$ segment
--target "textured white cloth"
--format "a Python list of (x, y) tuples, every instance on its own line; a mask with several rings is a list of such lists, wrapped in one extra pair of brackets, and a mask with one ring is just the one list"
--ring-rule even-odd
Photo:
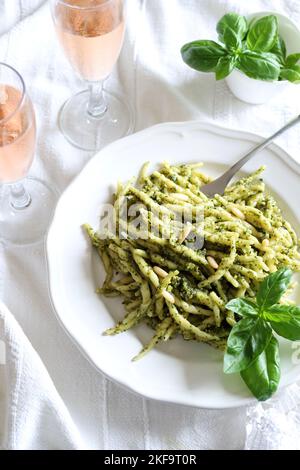
[[(57, 392), (42, 362), (16, 321), (4, 305), (0, 304), (1, 341), (6, 345), (5, 351), (2, 347), (2, 355), (1, 362), (6, 364), (0, 370), (0, 379), (6, 395), (5, 404), (2, 409), (0, 427), (1, 439), (7, 449), (39, 449), (48, 448), (75, 449), (83, 445), (77, 430), (63, 402)], [(5, 401), (1, 401), (2, 406)]]
[[(93, 369), (72, 343), (55, 318), (49, 299), (44, 249), (43, 244), (25, 248), (11, 248), (0, 243), (0, 297), (12, 314), (1, 306), (0, 321), (0, 339), (6, 343), (6, 365), (1, 365), (1, 341), (0, 346), (0, 446), (9, 449), (47, 449), (76, 448), (99, 449), (206, 449), (300, 448), (300, 388), (296, 385), (266, 405), (222, 411), (207, 411), (154, 402), (139, 398), (107, 380)], [(247, 2), (231, 0), (128, 0), (128, 30), (121, 57), (107, 87), (124, 93), (135, 109), (138, 130), (162, 121), (211, 120), (227, 126), (267, 134), (299, 112), (300, 87), (293, 93), (288, 92), (263, 106), (251, 106), (235, 100), (223, 82), (217, 84), (212, 76), (197, 74), (182, 63), (179, 51), (182, 44), (192, 39), (213, 37), (217, 20), (226, 12), (232, 10), (247, 13), (264, 10), (277, 10), (300, 22), (300, 2), (293, 0), (254, 0)], [(15, 66), (23, 75), (36, 108), (39, 134), (37, 155), (30, 173), (46, 180), (61, 192), (92, 155), (71, 147), (59, 133), (56, 122), (58, 111), (63, 102), (82, 86), (62, 54), (55, 37), (48, 6), (41, 0), (0, 0), (1, 29), (0, 46), (0, 60)], [(282, 138), (283, 145), (296, 157), (300, 147), (300, 133), (297, 129)]]

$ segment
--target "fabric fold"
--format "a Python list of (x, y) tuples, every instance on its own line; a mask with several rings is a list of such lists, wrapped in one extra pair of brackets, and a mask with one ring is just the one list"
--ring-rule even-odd
[(1, 346), (0, 369), (1, 378), (0, 383), (2, 409), (0, 425), (1, 429), (0, 435), (2, 448), (12, 450), (25, 449), (43, 450), (41, 449), (57, 450), (64, 449), (68, 450), (84, 448), (82, 441), (65, 405), (58, 394), (48, 373), (36, 352), (32, 347), (19, 325), (5, 306), (0, 303), (0, 336)]

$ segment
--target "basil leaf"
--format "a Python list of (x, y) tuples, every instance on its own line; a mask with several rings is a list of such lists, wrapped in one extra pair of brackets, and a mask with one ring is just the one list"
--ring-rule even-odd
[(221, 57), (226, 56), (227, 52), (225, 48), (213, 41), (207, 40), (199, 40), (184, 45), (181, 50), (181, 54), (184, 62), (192, 68), (198, 71), (205, 72), (213, 72), (216, 68)]
[(250, 50), (258, 52), (269, 52), (274, 46), (278, 37), (278, 21), (276, 16), (272, 15), (268, 15), (255, 21), (250, 28), (247, 38), (247, 45)]
[(259, 312), (257, 307), (256, 304), (251, 301), (246, 299), (238, 298), (239, 299), (234, 299), (227, 303), (226, 308), (241, 316), (253, 316), (258, 315)]
[(269, 321), (273, 329), (278, 335), (283, 337), (292, 341), (296, 341), (300, 340), (300, 307), (296, 306), (284, 305), (275, 305), (262, 314), (265, 320)]
[(284, 65), (286, 60), (286, 53), (287, 53), (286, 49), (286, 45), (283, 39), (279, 36), (278, 37), (273, 47), (270, 51), (272, 54), (276, 55), (282, 65)]
[(283, 80), (287, 80), (293, 83), (300, 83), (300, 65), (292, 65), (287, 68), (286, 67), (281, 70), (280, 76)]
[(280, 66), (274, 54), (266, 53), (258, 53), (246, 50), (240, 55), (236, 64), (237, 68), (246, 74), (248, 77), (261, 80), (270, 81), (274, 81), (278, 80), (280, 72)]
[(219, 36), (219, 40), (225, 44), (227, 48), (235, 50), (241, 48), (243, 39), (245, 38), (248, 28), (247, 22), (246, 18), (235, 13), (230, 13), (223, 16), (217, 25), (217, 31)]
[(264, 320), (256, 316), (250, 316), (242, 319), (233, 327), (227, 341), (227, 349), (224, 358), (224, 372), (228, 374), (239, 372), (249, 367), (264, 350), (268, 344), (272, 336), (272, 329)]
[(267, 321), (280, 322), (278, 323), (287, 322), (292, 318), (290, 317), (295, 317), (300, 319), (300, 308), (299, 306), (283, 304), (277, 304), (272, 306), (263, 312), (263, 316)]
[(265, 278), (261, 284), (258, 291), (256, 299), (260, 311), (263, 311), (276, 304), (277, 304), (280, 299), (284, 293), (287, 289), (291, 281), (292, 275), (292, 270), (285, 268), (283, 268)]
[(271, 397), (277, 390), (280, 379), (280, 366), (279, 347), (278, 342), (275, 337), (272, 337), (267, 347), (250, 367), (242, 371), (241, 372), (241, 376), (247, 386), (255, 397), (260, 401), (264, 401)]
[(296, 53), (289, 55), (286, 59), (285, 64), (286, 68), (290, 68), (289, 67), (297, 64), (300, 59), (300, 53)]
[(217, 80), (221, 80), (227, 77), (233, 70), (236, 62), (236, 58), (231, 56), (226, 56), (228, 57), (222, 57), (219, 61), (218, 63), (215, 71)]

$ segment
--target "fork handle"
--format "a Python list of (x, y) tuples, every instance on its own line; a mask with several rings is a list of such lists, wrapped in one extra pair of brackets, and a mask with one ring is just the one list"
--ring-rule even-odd
[(252, 157), (265, 148), (276, 138), (295, 125), (300, 122), (300, 115), (299, 115), (291, 121), (257, 146), (248, 153), (241, 159), (236, 163), (223, 175), (225, 180), (226, 180), (228, 184), (233, 177)]

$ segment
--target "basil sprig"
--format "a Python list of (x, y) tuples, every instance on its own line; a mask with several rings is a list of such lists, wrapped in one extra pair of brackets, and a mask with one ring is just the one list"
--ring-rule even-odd
[(255, 316), (245, 317), (234, 326), (227, 341), (227, 350), (224, 359), (224, 372), (228, 374), (240, 372), (248, 368), (266, 348), (272, 336), (272, 329), (265, 320), (257, 315)]
[(232, 329), (227, 342), (227, 348), (224, 357), (224, 370), (225, 374), (239, 373), (250, 390), (258, 400), (266, 400), (276, 392), (280, 379), (280, 363), (278, 342), (273, 333), (293, 341), (300, 340), (300, 307), (278, 303), (291, 283), (292, 273), (291, 269), (283, 268), (265, 278), (259, 288), (255, 301), (241, 298), (231, 300), (225, 307), (241, 318)]
[(182, 53), (191, 67), (198, 71), (206, 72), (215, 71), (216, 68), (220, 60), (221, 59), (226, 56), (227, 53), (225, 48), (213, 41), (207, 40), (200, 41), (196, 41), (192, 42), (187, 45), (183, 46)]
[(269, 52), (274, 46), (278, 38), (278, 21), (275, 15), (270, 15), (259, 19), (253, 23), (249, 30), (247, 37), (247, 46), (249, 50), (255, 51), (259, 53), (262, 52)]
[(251, 78), (258, 79), (266, 81), (273, 81), (278, 80), (280, 73), (280, 66), (273, 53), (259, 53), (252, 51), (245, 50), (238, 58), (237, 63), (237, 68)]
[(222, 45), (210, 40), (200, 40), (185, 44), (181, 50), (183, 61), (193, 69), (203, 72), (214, 72), (217, 80), (224, 79), (236, 68), (251, 78), (267, 81), (287, 80), (294, 83), (300, 83), (300, 53), (293, 54), (287, 57), (286, 45), (278, 30), (278, 21), (276, 15), (269, 15), (253, 21), (249, 24), (244, 16), (233, 13), (228, 13), (221, 18), (216, 28), (219, 40)]
[(230, 50), (234, 51), (242, 47), (242, 42), (247, 34), (248, 26), (245, 17), (238, 15), (234, 13), (229, 13), (222, 18), (217, 25), (217, 30), (220, 41)]
[(276, 392), (281, 375), (280, 366), (279, 347), (277, 339), (273, 336), (272, 337), (264, 351), (250, 367), (242, 371), (241, 372), (241, 376), (254, 396), (261, 401), (265, 401)]
[(285, 43), (283, 39), (279, 36), (278, 37), (274, 45), (270, 51), (271, 53), (275, 55), (277, 59), (283, 67), (285, 65), (286, 61), (287, 52)]

